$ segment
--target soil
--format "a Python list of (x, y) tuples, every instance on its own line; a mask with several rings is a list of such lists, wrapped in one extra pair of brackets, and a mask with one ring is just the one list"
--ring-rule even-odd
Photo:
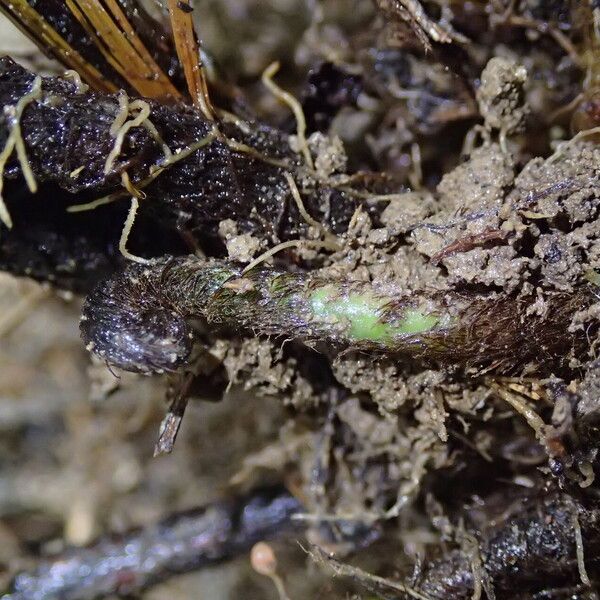
[[(366, 283), (379, 295), (394, 298), (420, 293), (446, 297), (453, 318), (475, 294), (497, 302), (485, 317), (508, 323), (506, 338), (490, 327), (516, 358), (511, 364), (412, 359), (392, 352), (373, 352), (300, 339), (293, 329), (283, 335), (254, 335), (253, 326), (215, 326), (201, 318), (194, 323), (196, 380), (189, 390), (190, 401), (173, 454), (153, 459), (152, 453), (169, 394), (178, 389), (181, 373), (146, 377), (111, 368), (89, 356), (78, 337), (79, 297), (126, 264), (117, 247), (122, 205), (97, 208), (103, 231), (88, 214), (60, 229), (58, 211), (35, 216), (32, 229), (24, 227), (33, 203), (51, 197), (58, 207), (84, 202), (91, 186), (104, 193), (120, 185), (89, 170), (85, 187), (67, 181), (67, 167), (53, 171), (43, 143), (31, 162), (43, 185), (37, 197), (18, 194), (21, 168), (14, 160), (7, 171), (8, 204), (19, 227), (0, 231), (0, 266), (11, 274), (32, 276), (42, 284), (2, 274), (0, 335), (0, 531), (4, 579), (67, 545), (82, 546), (106, 531), (122, 531), (252, 486), (283, 481), (306, 508), (309, 524), (306, 534), (272, 542), (289, 598), (410, 598), (405, 586), (427, 598), (515, 598), (515, 586), (522, 598), (597, 598), (600, 584), (597, 480), (600, 368), (597, 360), (600, 251), (600, 151), (594, 134), (576, 135), (583, 111), (596, 127), (594, 62), (600, 42), (586, 28), (600, 13), (591, 2), (587, 22), (570, 2), (322, 2), (317, 4), (215, 0), (200, 8), (199, 26), (214, 57), (240, 89), (245, 100), (229, 107), (243, 116), (253, 115), (258, 134), (244, 137), (244, 142), (292, 161), (309, 220), (291, 198), (282, 169), (219, 148), (183, 163), (149, 192), (150, 209), (143, 207), (131, 246), (144, 258), (196, 252), (200, 260), (221, 259), (246, 265), (282, 241), (298, 240), (262, 263), (328, 280)], [(141, 593), (141, 599), (194, 598), (201, 589), (207, 598), (276, 598), (275, 587), (242, 556), (227, 564), (177, 577)], [(287, 110), (260, 88), (257, 78), (273, 57), (286, 65), (280, 79), (304, 102), (314, 171), (302, 170), (302, 148)], [(192, 110), (155, 104), (152, 118), (168, 132), (176, 118), (203, 131), (206, 125)], [(149, 164), (134, 161), (153, 141), (140, 132), (126, 151), (140, 173)], [(107, 133), (107, 102), (93, 101), (95, 126)], [(295, 541), (301, 539), (336, 555), (311, 558)], [(28, 143), (39, 133), (32, 110), (23, 127)], [(509, 346), (520, 338), (510, 332), (528, 332), (527, 353)], [(103, 147), (87, 146), (99, 165), (107, 153)], [(56, 65), (24, 62), (24, 67), (57, 71)], [(219, 161), (217, 182), (203, 161)], [(76, 110), (87, 110), (87, 96), (76, 99)], [(243, 176), (232, 194), (231, 173)], [(73, 100), (53, 79), (54, 92)], [(72, 244), (74, 228), (84, 242)], [(424, 4), (424, 16), (410, 11)], [(60, 269), (71, 258), (74, 269)]]

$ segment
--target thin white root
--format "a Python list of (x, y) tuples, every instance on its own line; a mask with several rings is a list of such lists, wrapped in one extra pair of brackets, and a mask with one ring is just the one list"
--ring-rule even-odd
[(131, 195), (138, 199), (142, 199), (146, 198), (146, 194), (135, 186), (131, 181), (128, 173), (126, 171), (121, 174), (121, 184), (126, 191)]
[(493, 387), (500, 397), (506, 402), (518, 413), (523, 416), (531, 428), (533, 429), (538, 440), (543, 443), (545, 440), (544, 430), (546, 426), (543, 420), (531, 406), (524, 400), (518, 396), (511, 393), (497, 385), (493, 385)]
[(263, 154), (254, 148), (248, 145), (231, 138), (224, 137), (222, 141), (226, 143), (228, 147), (235, 151), (249, 155), (264, 163), (283, 168), (290, 168), (290, 163), (287, 161), (270, 157)]
[(585, 566), (584, 555), (584, 548), (582, 534), (578, 516), (576, 507), (574, 508), (573, 515), (573, 524), (576, 546), (576, 553), (578, 569), (582, 584), (586, 586), (592, 586)]
[(162, 173), (166, 169), (189, 156), (198, 150), (208, 145), (214, 141), (218, 135), (218, 131), (215, 127), (204, 137), (187, 147), (180, 150), (176, 150), (174, 154), (169, 150), (170, 154), (163, 162), (151, 168), (151, 172), (150, 176), (139, 183), (139, 187), (143, 187), (152, 181)]
[(95, 200), (88, 203), (77, 205), (71, 205), (66, 208), (66, 212), (71, 213), (75, 213), (84, 212), (95, 209), (102, 206), (109, 204), (121, 198), (123, 194), (117, 193), (105, 196)]
[(306, 163), (310, 169), (314, 168), (313, 162), (306, 138), (306, 129), (307, 129), (305, 116), (302, 108), (299, 102), (293, 95), (279, 87), (272, 79), (279, 69), (280, 65), (277, 61), (267, 67), (262, 75), (262, 82), (268, 88), (270, 92), (291, 109), (295, 117), (297, 126), (297, 135), (303, 156)]
[(112, 137), (116, 137), (118, 132), (128, 119), (129, 115), (129, 99), (128, 95), (124, 90), (120, 90), (118, 97), (119, 111), (116, 116), (110, 128), (110, 133)]
[(127, 259), (140, 264), (151, 264), (152, 260), (147, 259), (131, 254), (127, 249), (127, 242), (135, 220), (139, 206), (138, 199), (134, 196), (132, 196), (130, 209), (124, 224), (119, 243), (119, 249), (122, 255)]
[(271, 578), (276, 587), (280, 600), (290, 600), (290, 599), (286, 591), (284, 585), (283, 580), (280, 575), (275, 575)]
[(575, 143), (589, 136), (593, 135), (600, 134), (600, 126), (589, 129), (580, 131), (570, 139), (566, 141), (559, 144), (556, 150), (547, 160), (547, 164), (550, 164), (557, 160), (563, 153), (566, 149)]
[(13, 151), (16, 143), (10, 134), (4, 148), (0, 154), (0, 220), (5, 224), (7, 228), (11, 229), (13, 225), (12, 218), (5, 203), (2, 195), (3, 185), (3, 177), (5, 165)]
[(305, 207), (297, 186), (292, 176), (289, 172), (285, 172), (284, 175), (289, 186), (294, 200), (300, 214), (308, 224), (314, 227), (323, 235), (324, 239), (330, 243), (332, 247), (335, 246), (335, 249), (340, 249), (340, 244), (335, 235), (329, 231), (319, 222), (314, 219), (308, 212)]
[(305, 207), (302, 200), (297, 186), (292, 176), (288, 171), (284, 175), (300, 214), (308, 224), (316, 228), (320, 231), (326, 234), (329, 233), (320, 222), (316, 221), (308, 212)]
[[(210, 144), (216, 138), (216, 131), (213, 129), (208, 135), (178, 152), (172, 153), (168, 156), (160, 163), (151, 167), (149, 176), (142, 180), (136, 183), (136, 193), (131, 195), (144, 196), (141, 190), (159, 176), (165, 170), (172, 165), (186, 158), (201, 148)], [(119, 191), (84, 204), (74, 205), (67, 207), (67, 212), (72, 213), (85, 212), (109, 204), (122, 198), (124, 195), (123, 191)]]
[(42, 79), (39, 75), (35, 77), (30, 93), (20, 99), (15, 108), (15, 119), (11, 133), (14, 135), (17, 154), (25, 180), (31, 193), (37, 192), (37, 184), (27, 156), (24, 140), (21, 134), (20, 122), (23, 112), (27, 106), (32, 102), (40, 99), (42, 90)]
[(82, 81), (81, 77), (78, 72), (72, 69), (68, 69), (70, 70), (65, 71), (63, 75), (63, 79), (72, 79), (76, 86), (76, 93), (81, 94), (86, 93), (89, 89), (88, 85)]
[(0, 220), (10, 229), (13, 225), (11, 216), (7, 208), (2, 195), (4, 179), (4, 170), (7, 162), (15, 148), (24, 178), (31, 193), (37, 192), (37, 183), (28, 159), (24, 142), (21, 132), (20, 124), (20, 120), (25, 109), (30, 103), (36, 101), (41, 97), (42, 89), (42, 77), (36, 76), (34, 80), (30, 92), (21, 97), (15, 106), (8, 106), (4, 108), (5, 113), (9, 118), (11, 129), (4, 148), (0, 154)]
[[(120, 110), (111, 127), (111, 133), (115, 138), (114, 145), (105, 162), (104, 173), (107, 174), (112, 170), (114, 163), (120, 154), (125, 137), (130, 129), (141, 126), (150, 116), (150, 106), (147, 102), (138, 99), (133, 102), (129, 103), (126, 93), (122, 92), (119, 98), (119, 104)], [(128, 121), (126, 120), (131, 110), (139, 110), (138, 114), (132, 119)]]
[(165, 160), (170, 159), (173, 155), (171, 150), (162, 137), (155, 126), (149, 118), (142, 125), (150, 134), (156, 142), (157, 144), (161, 146)]
[(325, 242), (314, 240), (297, 239), (295, 240), (289, 240), (276, 245), (263, 253), (247, 265), (242, 271), (241, 276), (243, 276), (253, 269), (284, 249), (295, 247), (302, 247), (302, 246), (314, 248), (326, 248), (330, 246)]

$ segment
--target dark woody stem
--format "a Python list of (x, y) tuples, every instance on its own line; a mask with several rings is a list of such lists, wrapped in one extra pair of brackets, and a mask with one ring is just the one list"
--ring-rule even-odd
[(302, 510), (300, 503), (282, 488), (263, 488), (242, 496), (234, 497), (182, 513), (177, 513), (156, 524), (118, 536), (102, 538), (86, 548), (72, 549), (55, 558), (41, 561), (33, 571), (21, 573), (15, 577), (9, 594), (2, 596), (3, 600), (40, 600), (45, 599), (80, 600), (104, 597), (115, 594), (132, 594), (177, 574), (192, 571), (236, 556), (249, 550), (256, 542), (273, 537), (293, 528), (292, 516)]

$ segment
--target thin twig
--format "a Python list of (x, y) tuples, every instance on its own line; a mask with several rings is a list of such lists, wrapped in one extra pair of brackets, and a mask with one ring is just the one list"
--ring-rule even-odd
[(170, 454), (173, 450), (174, 446), (184, 415), (188, 402), (188, 395), (189, 389), (195, 377), (195, 373), (187, 373), (170, 406), (168, 411), (160, 425), (159, 436), (154, 449), (154, 457), (166, 454)]

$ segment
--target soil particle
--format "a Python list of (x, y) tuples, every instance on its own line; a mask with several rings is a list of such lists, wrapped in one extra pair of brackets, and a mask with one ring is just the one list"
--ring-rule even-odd
[[(467, 213), (473, 210), (481, 211), (498, 207), (503, 199), (508, 188), (512, 185), (514, 177), (514, 163), (512, 157), (502, 152), (498, 144), (493, 143), (475, 149), (466, 161), (444, 176), (437, 189), (440, 204), (444, 211), (444, 216), (448, 216), (454, 211)], [(472, 227), (481, 227), (482, 223), (475, 223)], [(477, 233), (475, 228), (471, 233)], [(486, 226), (493, 224), (488, 222)]]
[(486, 249), (476, 248), (466, 253), (449, 257), (444, 261), (453, 276), (452, 281), (463, 283), (478, 283), (488, 286), (498, 286), (509, 292), (517, 288), (521, 284), (528, 262), (528, 258), (518, 257), (516, 250), (512, 246), (493, 249)]
[(445, 410), (444, 401), (444, 396), (440, 385), (445, 377), (438, 371), (426, 371), (420, 376), (424, 383), (422, 390), (422, 401), (421, 405), (414, 413), (416, 420), (424, 426), (433, 429), (442, 442), (448, 442), (448, 435), (445, 423), (449, 413)]
[(263, 241), (255, 237), (249, 233), (238, 234), (237, 224), (231, 219), (227, 219), (220, 222), (219, 227), (219, 235), (226, 245), (229, 257), (232, 261), (246, 263), (250, 262), (259, 251), (263, 245)]
[(407, 246), (401, 246), (388, 260), (377, 263), (368, 268), (375, 287), (384, 293), (391, 292), (395, 288), (399, 288), (407, 293), (418, 289), (440, 287), (439, 270), (426, 261), (423, 257), (416, 254)]
[(431, 215), (435, 206), (435, 200), (429, 192), (406, 192), (393, 199), (384, 210), (381, 215), (381, 221), (386, 227), (391, 235), (398, 236), (407, 233), (413, 225), (422, 221)]
[(448, 415), (445, 408), (447, 405), (453, 412), (473, 416), (476, 412), (487, 410), (486, 401), (490, 394), (489, 388), (474, 382), (470, 385), (454, 382), (449, 375), (440, 370), (425, 370), (412, 373), (399, 359), (392, 358), (370, 359), (359, 354), (348, 353), (337, 356), (332, 365), (336, 379), (354, 393), (368, 393), (383, 415), (396, 412), (403, 408), (408, 411), (417, 408), (414, 415), (421, 425), (433, 429), (443, 440), (445, 436), (445, 420)]
[(319, 176), (324, 179), (336, 173), (342, 173), (346, 172), (347, 164), (347, 158), (342, 141), (338, 136), (327, 136), (319, 132), (314, 132), (307, 141), (312, 154), (314, 157), (314, 165)]
[(525, 67), (507, 58), (494, 57), (487, 64), (481, 75), (481, 84), (477, 92), (477, 99), (480, 112), (488, 129), (496, 129), (508, 134), (518, 131), (522, 126), (529, 109), (525, 102), (524, 86), (527, 79), (527, 71)]
[(444, 249), (459, 246), (461, 240), (480, 238), (484, 241), (489, 232), (501, 231), (502, 222), (499, 214), (499, 210), (514, 179), (514, 165), (512, 159), (502, 152), (498, 144), (489, 144), (475, 149), (469, 159), (444, 176), (437, 189), (440, 210), (412, 232), (412, 239), (416, 250), (428, 257), (439, 256), (439, 261), (447, 270), (446, 284), (454, 285), (468, 283), (503, 287), (507, 290), (513, 290), (522, 282), (529, 260), (520, 256), (513, 246), (500, 244), (505, 234), (499, 233), (490, 244), (444, 255)]
[(252, 391), (262, 396), (278, 396), (287, 404), (291, 404), (297, 409), (304, 409), (314, 406), (320, 398), (314, 391), (309, 382), (298, 373), (298, 364), (295, 358), (284, 358), (280, 344), (275, 344), (269, 341), (256, 338), (251, 338), (232, 343), (229, 347), (223, 362), (231, 385), (242, 385), (245, 391)]
[(578, 394), (578, 402), (576, 408), (577, 415), (580, 417), (594, 417), (600, 421), (600, 362), (595, 361), (589, 365), (585, 376), (579, 387)]
[(549, 289), (569, 290), (579, 281), (586, 269), (597, 265), (600, 254), (600, 225), (596, 219), (600, 202), (598, 179), (600, 172), (600, 151), (585, 142), (561, 148), (549, 159), (532, 159), (515, 178), (513, 161), (495, 143), (474, 150), (470, 158), (444, 177), (437, 190), (440, 210), (413, 230), (412, 239), (416, 250), (428, 257), (440, 257), (437, 261), (447, 270), (446, 285), (479, 284), (510, 292), (522, 287), (526, 281), (541, 278), (540, 284)]
[(556, 154), (548, 159), (535, 158), (529, 162), (515, 179), (515, 188), (508, 197), (509, 204), (534, 211), (536, 217), (549, 219), (552, 225), (561, 225), (557, 220), (566, 219), (570, 225), (591, 221), (596, 217), (600, 200), (600, 188), (597, 183), (600, 176), (600, 150), (593, 145), (584, 142), (570, 145), (558, 150)]
[(554, 287), (563, 290), (571, 289), (579, 278), (584, 267), (583, 251), (573, 236), (556, 233), (541, 235), (535, 249), (536, 255), (540, 257), (541, 271), (546, 281)]
[[(374, 228), (370, 216), (363, 210), (358, 210), (352, 220), (352, 226), (345, 237), (345, 244), (342, 250), (331, 255), (327, 266), (320, 270), (321, 277), (346, 278), (357, 281), (371, 281), (376, 289), (383, 294), (389, 293), (408, 292), (429, 286), (436, 287), (440, 271), (428, 262), (426, 258), (414, 252), (404, 241), (404, 234), (419, 218), (430, 213), (433, 200), (430, 195), (408, 193), (401, 194), (391, 202), (384, 212), (384, 227)], [(426, 198), (426, 205), (419, 204), (422, 198)]]
[(354, 393), (370, 391), (372, 400), (377, 403), (378, 407), (385, 412), (391, 412), (402, 406), (406, 401), (409, 395), (409, 388), (401, 373), (401, 367), (392, 360), (380, 360), (376, 361), (359, 354), (345, 354), (337, 357), (333, 362), (332, 366), (336, 379)]
[[(597, 218), (600, 205), (600, 188), (597, 183), (600, 173), (600, 151), (586, 142), (559, 148), (555, 155), (546, 160), (534, 159), (527, 164), (515, 180), (515, 189), (508, 195), (506, 204), (513, 212), (513, 219), (517, 218), (515, 208), (519, 211), (524, 223), (528, 223), (528, 234), (538, 239), (533, 249), (537, 260), (531, 262), (531, 268), (538, 269), (541, 276), (540, 285), (552, 289), (569, 290), (582, 280), (584, 274), (597, 266), (600, 255), (600, 224)], [(540, 228), (549, 229), (549, 233), (540, 233)]]
[[(573, 316), (571, 323), (569, 327), (569, 332), (585, 331), (587, 340), (590, 346), (586, 357), (592, 360), (596, 359), (598, 351), (598, 340), (597, 323), (600, 322), (600, 302), (597, 302), (582, 310), (577, 311)], [(580, 368), (585, 367), (585, 355), (584, 362), (572, 358), (571, 363), (572, 368)]]
[(397, 430), (397, 424), (395, 419), (390, 418), (386, 419), (382, 419), (361, 408), (358, 398), (354, 397), (342, 403), (337, 410), (338, 417), (351, 428), (358, 438), (369, 444), (381, 445), (391, 443)]
[(459, 413), (472, 416), (479, 411), (485, 413), (479, 417), (485, 420), (489, 418), (493, 410), (487, 402), (492, 393), (487, 385), (480, 385), (464, 386), (457, 383), (449, 383), (444, 390), (444, 400), (451, 413)]

